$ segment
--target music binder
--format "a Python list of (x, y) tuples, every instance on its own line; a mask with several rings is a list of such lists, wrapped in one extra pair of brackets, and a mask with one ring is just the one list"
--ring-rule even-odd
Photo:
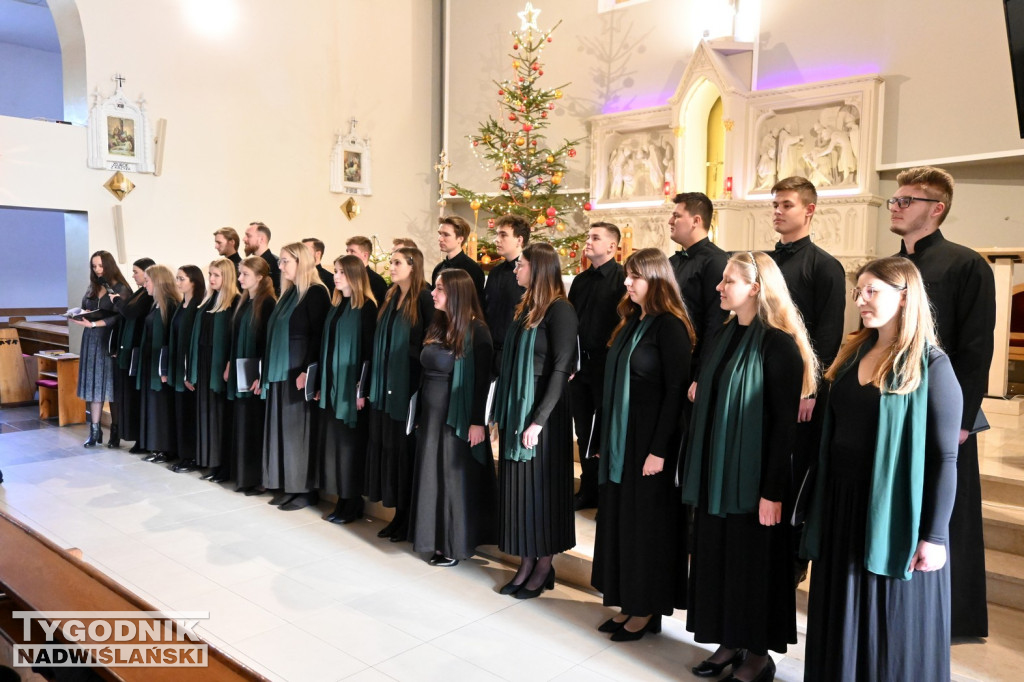
[(307, 402), (313, 400), (319, 386), (318, 375), (319, 363), (310, 363), (306, 370), (306, 380), (304, 390), (304, 397)]
[(368, 398), (369, 389), (368, 376), (370, 364), (369, 361), (363, 361), (359, 379), (357, 385), (357, 398)]
[(261, 362), (260, 358), (238, 358), (236, 361), (236, 387), (238, 393), (251, 392), (251, 385), (260, 379), (261, 367)]
[(158, 368), (159, 376), (164, 377), (169, 377), (169, 348), (165, 346), (160, 348), (158, 359)]
[(498, 380), (495, 379), (490, 382), (485, 404), (485, 424), (491, 424), (495, 422), (495, 417), (494, 413), (495, 409), (495, 398), (496, 388)]
[(416, 414), (418, 402), (418, 390), (410, 399), (408, 415), (407, 414), (406, 435), (410, 435), (413, 432), (415, 425)]
[(131, 354), (129, 370), (129, 376), (134, 377), (138, 375), (140, 356), (140, 349), (136, 347), (131, 349)]

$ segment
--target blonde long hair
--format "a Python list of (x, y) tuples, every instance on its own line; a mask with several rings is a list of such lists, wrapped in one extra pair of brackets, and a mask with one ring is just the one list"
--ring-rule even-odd
[(212, 297), (216, 296), (216, 301), (208, 313), (218, 313), (229, 309), (239, 295), (236, 270), (233, 262), (227, 258), (219, 258), (210, 263), (209, 268), (217, 270), (221, 277), (222, 283), (219, 291), (215, 291), (210, 287), (208, 297), (203, 301), (204, 305)]
[(296, 275), (294, 283), (281, 275), (281, 297), (293, 287), (297, 288), (298, 300), (302, 300), (311, 287), (319, 287), (327, 291), (317, 272), (313, 256), (304, 243), (298, 242), (286, 245), (282, 248), (281, 253), (286, 253), (296, 260)]
[(177, 290), (174, 281), (174, 276), (170, 268), (163, 265), (155, 264), (146, 269), (146, 273), (153, 285), (153, 299), (161, 314), (162, 321), (166, 326), (168, 319), (168, 311), (171, 301), (176, 305), (181, 303), (181, 295)]
[[(912, 392), (920, 386), (924, 357), (928, 345), (939, 346), (930, 304), (920, 273), (912, 262), (902, 257), (889, 257), (872, 261), (859, 268), (856, 275), (858, 279), (864, 274), (872, 275), (892, 287), (905, 290), (905, 302), (897, 318), (897, 330), (896, 339), (877, 367), (871, 379), (871, 383), (885, 393), (904, 394)], [(844, 345), (824, 376), (827, 381), (834, 382), (840, 369), (854, 356), (862, 346), (875, 338), (876, 330), (866, 328), (858, 331), (848, 343)], [(892, 374), (891, 380), (885, 381)]]
[(819, 362), (814, 353), (801, 315), (793, 301), (780, 269), (772, 258), (763, 252), (748, 252), (738, 252), (729, 258), (728, 263), (733, 265), (741, 277), (749, 283), (757, 283), (760, 287), (756, 298), (758, 319), (767, 326), (780, 330), (791, 336), (796, 343), (803, 362), (803, 376), (801, 398), (815, 395), (819, 373)]

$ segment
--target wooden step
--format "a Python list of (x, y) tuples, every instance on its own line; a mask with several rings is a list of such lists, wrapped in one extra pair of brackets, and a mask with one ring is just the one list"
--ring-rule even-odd
[(990, 549), (1017, 555), (1024, 556), (1024, 508), (985, 501), (982, 505), (982, 509), (985, 545), (986, 549)]
[(1024, 480), (1010, 477), (991, 474), (981, 474), (982, 498), (984, 502), (991, 502), (1024, 508)]
[(987, 599), (990, 604), (997, 604), (1024, 611), (1024, 556), (1009, 553), (991, 549), (986, 549)]

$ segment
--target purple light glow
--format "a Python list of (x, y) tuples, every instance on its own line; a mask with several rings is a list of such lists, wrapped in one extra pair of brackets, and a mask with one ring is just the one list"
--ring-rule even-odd
[(864, 63), (852, 64), (833, 64), (811, 67), (803, 69), (791, 69), (775, 73), (760, 73), (758, 79), (757, 90), (764, 90), (781, 88), (817, 82), (879, 73), (879, 65), (875, 63)]
[(667, 103), (673, 92), (666, 93), (646, 94), (624, 97), (616, 97), (605, 103), (602, 109), (602, 114), (616, 113), (649, 108), (663, 106)]

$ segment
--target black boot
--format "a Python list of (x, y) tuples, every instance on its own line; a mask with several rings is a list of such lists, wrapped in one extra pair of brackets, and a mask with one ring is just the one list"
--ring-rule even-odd
[(96, 423), (90, 423), (89, 427), (90, 429), (88, 440), (83, 443), (83, 447), (90, 448), (102, 443), (103, 436), (100, 424)]
[(110, 426), (109, 439), (107, 443), (107, 448), (120, 448), (120, 439), (119, 434), (118, 427), (116, 423), (112, 423)]

